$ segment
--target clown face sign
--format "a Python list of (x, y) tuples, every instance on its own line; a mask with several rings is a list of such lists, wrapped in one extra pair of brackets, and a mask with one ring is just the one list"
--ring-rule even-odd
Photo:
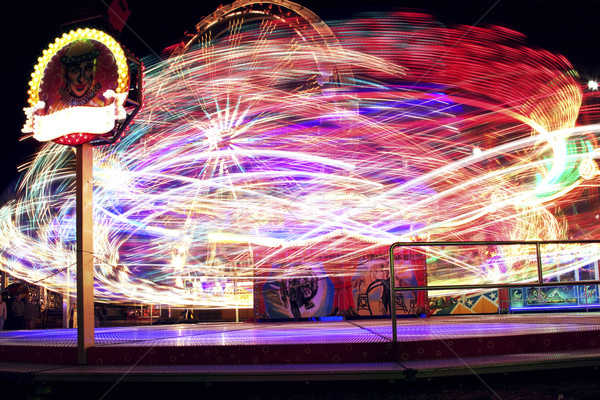
[(91, 29), (80, 29), (64, 35), (49, 46), (38, 60), (30, 82), (29, 99), (30, 107), (25, 108), (27, 120), (23, 128), (23, 133), (32, 133), (34, 138), (40, 141), (53, 141), (61, 144), (76, 145), (111, 135), (118, 125), (126, 119), (127, 115), (124, 106), (129, 90), (129, 75), (128, 60), (121, 47), (113, 38), (103, 32)]

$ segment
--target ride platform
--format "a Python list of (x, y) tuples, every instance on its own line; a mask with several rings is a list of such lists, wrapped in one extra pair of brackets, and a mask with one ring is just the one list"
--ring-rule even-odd
[(409, 379), (478, 373), (590, 366), (600, 366), (600, 313), (576, 314), (534, 314), (455, 316), (398, 319), (398, 342), (392, 342), (391, 319), (251, 323), (206, 323), (100, 328), (95, 329), (95, 346), (88, 349), (88, 365), (77, 365), (77, 333), (75, 329), (61, 329), (0, 332), (0, 374), (27, 374), (34, 380), (47, 381), (125, 380), (212, 381), (320, 380), (351, 379)]

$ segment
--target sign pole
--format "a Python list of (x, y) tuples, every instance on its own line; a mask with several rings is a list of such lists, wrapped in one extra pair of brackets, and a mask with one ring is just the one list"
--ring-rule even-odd
[(87, 350), (94, 345), (94, 290), (93, 286), (94, 272), (93, 256), (94, 252), (93, 243), (93, 148), (90, 142), (76, 146), (76, 225), (77, 247), (77, 326), (78, 364), (87, 364)]
[[(26, 134), (33, 133), (33, 138), (41, 142), (53, 141), (60, 144), (72, 146), (76, 149), (76, 206), (77, 322), (78, 364), (88, 364), (87, 350), (94, 345), (94, 249), (93, 226), (93, 143), (100, 144), (114, 143), (140, 110), (143, 99), (143, 64), (106, 33), (94, 29), (80, 28), (63, 35), (50, 44), (38, 61), (29, 84), (29, 107), (24, 108), (27, 119), (21, 131)], [(130, 65), (136, 69), (135, 80), (131, 82)]]

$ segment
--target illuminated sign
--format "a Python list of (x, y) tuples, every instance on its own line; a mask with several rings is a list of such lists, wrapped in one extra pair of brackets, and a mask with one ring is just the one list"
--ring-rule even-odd
[[(76, 145), (90, 141), (111, 142), (130, 119), (131, 113), (126, 111), (124, 106), (128, 98), (130, 87), (130, 72), (128, 64), (131, 60), (117, 41), (103, 32), (92, 29), (79, 29), (65, 34), (50, 44), (38, 61), (29, 84), (29, 107), (24, 109), (27, 119), (22, 133), (32, 133), (34, 138), (41, 142), (50, 141), (68, 145)], [(139, 108), (140, 100), (136, 105), (135, 114)]]

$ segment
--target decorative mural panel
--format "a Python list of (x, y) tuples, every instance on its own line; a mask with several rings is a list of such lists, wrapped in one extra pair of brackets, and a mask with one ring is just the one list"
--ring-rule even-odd
[[(356, 264), (334, 270), (324, 262), (305, 266), (281, 264), (274, 264), (266, 277), (257, 280), (255, 287), (255, 317), (260, 320), (315, 318), (328, 317), (358, 318), (390, 315), (391, 305), (390, 286), (389, 282), (390, 274), (389, 261), (386, 254), (363, 256), (356, 260)], [(424, 259), (422, 255), (408, 251), (396, 256), (395, 273), (395, 287), (424, 285)], [(396, 292), (396, 309), (398, 315), (426, 313), (426, 292)], [(280, 276), (286, 276), (285, 269), (290, 270), (289, 277), (280, 280)]]
[(480, 291), (460, 294), (432, 297), (429, 300), (431, 315), (446, 315), (469, 314), (493, 314), (499, 312), (499, 298), (501, 298), (502, 290), (492, 290), (490, 291)]
[(563, 309), (574, 308), (599, 307), (600, 303), (598, 285), (564, 285), (566, 286), (546, 287), (532, 287), (513, 289), (510, 290), (511, 305), (511, 310), (516, 311), (525, 310), (563, 308)]

